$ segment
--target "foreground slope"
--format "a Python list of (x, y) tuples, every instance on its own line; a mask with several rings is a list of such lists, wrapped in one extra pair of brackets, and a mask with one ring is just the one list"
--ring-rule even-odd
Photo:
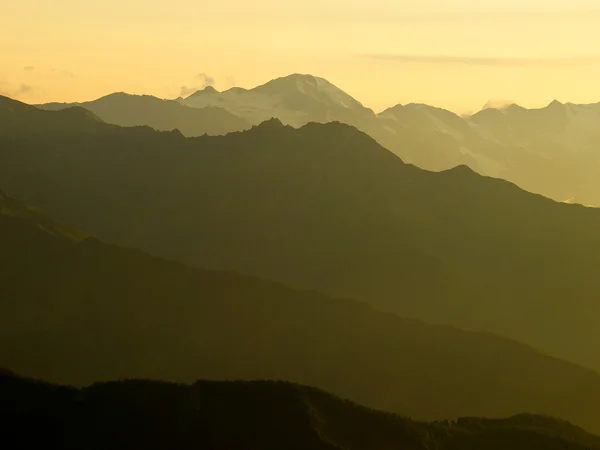
[(177, 129), (186, 136), (219, 135), (235, 131), (239, 131), (249, 128), (250, 124), (244, 119), (216, 106), (201, 108), (190, 108), (172, 100), (164, 100), (148, 95), (133, 95), (122, 93), (114, 93), (95, 100), (81, 103), (51, 103), (37, 106), (43, 109), (50, 110), (60, 110), (72, 107), (78, 106), (90, 111), (108, 123), (127, 127), (136, 126), (149, 126), (157, 130), (168, 131)]
[(85, 446), (90, 449), (116, 448), (121, 449), (237, 449), (242, 450), (279, 448), (310, 450), (314, 449), (385, 450), (392, 448), (403, 450), (472, 450), (484, 448), (491, 450), (600, 450), (600, 439), (568, 423), (546, 417), (522, 415), (500, 420), (462, 418), (455, 421), (431, 424), (415, 422), (395, 415), (378, 412), (338, 398), (317, 389), (281, 382), (221, 382), (197, 381), (191, 386), (136, 380), (96, 384), (79, 390), (18, 377), (8, 372), (0, 372), (0, 417), (5, 428), (2, 438), (5, 443), (12, 443), (11, 448), (41, 448), (68, 450)]
[(213, 379), (283, 379), (319, 387), (370, 406), (409, 415), (417, 419), (444, 419), (467, 415), (494, 417), (507, 416), (525, 412), (545, 414), (570, 420), (593, 431), (600, 431), (600, 374), (538, 353), (529, 347), (498, 336), (463, 331), (445, 326), (435, 326), (376, 311), (356, 301), (331, 299), (316, 293), (295, 291), (284, 286), (231, 273), (192, 269), (148, 256), (138, 251), (109, 246), (91, 238), (50, 232), (58, 227), (48, 218), (44, 223), (14, 212), (30, 209), (2, 194), (0, 224), (0, 364), (24, 374), (58, 382), (80, 384), (126, 377), (150, 378), (189, 382), (198, 377)]
[(191, 265), (235, 271), (341, 297), (356, 298), (400, 314), (463, 327), (497, 332), (520, 340), (553, 355), (600, 369), (600, 329), (595, 322), (600, 313), (598, 268), (600, 264), (600, 210), (558, 203), (524, 192), (508, 182), (481, 177), (463, 166), (441, 173), (426, 172), (406, 164), (355, 128), (338, 123), (310, 124), (297, 131), (273, 119), (243, 133), (187, 139), (177, 133), (156, 132), (146, 127), (120, 128), (76, 114), (75, 120), (62, 112), (41, 111), (21, 104), (0, 125), (0, 183), (11, 193), (107, 241), (138, 248)]

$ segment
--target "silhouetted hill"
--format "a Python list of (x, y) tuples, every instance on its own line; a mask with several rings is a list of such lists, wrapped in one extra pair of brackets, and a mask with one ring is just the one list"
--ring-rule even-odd
[(585, 450), (600, 449), (600, 439), (568, 423), (540, 416), (522, 415), (500, 420), (466, 418), (438, 423), (422, 423), (366, 408), (316, 389), (282, 382), (222, 382), (198, 381), (191, 385), (170, 384), (162, 382), (134, 380), (96, 384), (80, 390), (22, 378), (6, 373), (0, 373), (0, 417), (5, 430), (1, 439), (15, 449), (43, 448), (67, 450), (84, 447), (90, 449), (200, 449), (205, 450), (240, 449), (311, 449), (386, 450), (391, 448), (406, 450), (478, 450), (483, 448), (493, 450)]
[(149, 126), (157, 130), (168, 131), (178, 128), (185, 136), (218, 135), (248, 129), (251, 125), (244, 119), (234, 115), (222, 108), (214, 106), (203, 108), (191, 108), (183, 105), (173, 100), (164, 100), (148, 95), (131, 95), (123, 93), (114, 93), (93, 101), (76, 104), (55, 103), (36, 105), (40, 108), (48, 110), (61, 110), (75, 105), (87, 109), (109, 123), (127, 127), (136, 126)]
[(600, 313), (597, 295), (600, 290), (600, 279), (595, 275), (600, 263), (600, 210), (558, 203), (524, 192), (508, 182), (482, 177), (463, 167), (440, 173), (425, 172), (403, 162), (366, 135), (342, 123), (310, 124), (298, 130), (273, 121), (243, 133), (187, 139), (176, 133), (159, 133), (147, 128), (120, 128), (92, 121), (93, 133), (64, 118), (59, 113), (35, 110), (62, 132), (51, 134), (24, 115), (20, 127), (0, 123), (0, 183), (11, 193), (106, 241), (144, 249), (151, 253), (200, 267), (231, 270), (333, 295), (360, 299), (378, 307), (426, 320), (500, 333), (532, 345), (548, 353), (599, 369), (600, 330), (594, 320)]
[(38, 138), (43, 133), (51, 133), (55, 134), (75, 132), (86, 133), (100, 129), (106, 133), (107, 127), (102, 127), (102, 120), (90, 112), (78, 106), (71, 106), (51, 115), (34, 107), (0, 95), (0, 120), (2, 124), (0, 132), (5, 137), (10, 137), (18, 133), (27, 133)]
[(370, 406), (405, 414), (418, 419), (444, 419), (466, 415), (496, 417), (528, 412), (562, 417), (596, 432), (600, 429), (600, 374), (538, 353), (529, 347), (495, 335), (462, 331), (448, 326), (435, 326), (375, 310), (356, 301), (331, 299), (319, 293), (296, 291), (278, 284), (226, 272), (199, 270), (147, 256), (143, 252), (106, 245), (93, 238), (76, 240), (50, 232), (36, 220), (3, 212), (27, 208), (12, 199), (9, 207), (1, 207), (0, 224), (0, 363), (21, 373), (61, 383), (87, 384), (93, 381), (131, 377), (190, 382), (197, 377), (212, 379), (282, 379), (317, 386)]

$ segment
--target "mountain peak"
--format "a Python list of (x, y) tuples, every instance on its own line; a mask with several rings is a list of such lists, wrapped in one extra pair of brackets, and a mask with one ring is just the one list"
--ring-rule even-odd
[(553, 108), (562, 107), (565, 105), (559, 101), (555, 99), (548, 105), (549, 108)]
[(457, 174), (476, 174), (476, 173), (472, 168), (465, 164), (461, 164), (442, 172)]
[[(291, 91), (302, 90), (303, 86), (307, 87), (309, 86), (316, 87), (317, 83), (317, 78), (314, 76), (306, 74), (296, 74), (298, 73), (276, 78), (262, 85), (253, 89), (260, 91), (277, 93), (283, 91)], [(324, 81), (329, 84), (325, 79)]]
[(251, 128), (253, 129), (273, 130), (283, 128), (286, 126), (277, 118), (273, 117), (270, 119), (266, 120), (259, 124)]
[(504, 109), (509, 112), (524, 111), (527, 109), (515, 103), (513, 103), (502, 109)]
[(209, 85), (200, 90), (198, 90), (189, 96), (188, 99), (203, 95), (216, 94), (220, 92), (213, 87), (214, 86)]

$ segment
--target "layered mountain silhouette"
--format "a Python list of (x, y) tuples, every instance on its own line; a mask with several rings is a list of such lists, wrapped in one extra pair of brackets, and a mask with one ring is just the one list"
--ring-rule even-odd
[(0, 404), (0, 414), (5, 431), (1, 439), (16, 449), (42, 448), (67, 450), (79, 448), (100, 449), (110, 448), (181, 449), (315, 449), (382, 450), (392, 448), (405, 450), (471, 450), (484, 448), (494, 450), (587, 450), (600, 449), (600, 439), (568, 423), (546, 417), (523, 415), (497, 420), (465, 418), (437, 423), (419, 423), (397, 416), (372, 410), (312, 388), (281, 382), (220, 382), (200, 381), (187, 385), (141, 380), (132, 380), (97, 384), (81, 389), (55, 385), (18, 377), (8, 372), (0, 372), (0, 393), (4, 401)]
[(185, 136), (218, 135), (247, 129), (251, 126), (246, 120), (233, 114), (222, 108), (215, 106), (200, 108), (193, 108), (187, 107), (173, 100), (164, 100), (148, 95), (133, 95), (122, 93), (115, 93), (92, 101), (80, 103), (51, 103), (37, 106), (43, 109), (50, 110), (60, 110), (78, 106), (88, 110), (96, 115), (104, 121), (108, 123), (129, 127), (134, 126), (149, 126), (157, 130), (165, 131), (178, 130)]
[[(274, 117), (289, 125), (300, 127), (312, 122), (322, 123), (337, 121), (351, 125), (368, 134), (405, 161), (428, 170), (441, 171), (465, 164), (481, 174), (508, 180), (529, 191), (542, 194), (555, 200), (600, 206), (600, 163), (596, 157), (596, 150), (600, 145), (600, 104), (585, 105), (563, 104), (555, 100), (545, 108), (527, 109), (514, 105), (498, 108), (487, 108), (473, 116), (460, 117), (452, 112), (422, 104), (397, 105), (377, 114), (325, 79), (310, 75), (294, 74), (276, 79), (252, 89), (234, 88), (221, 92), (210, 86), (187, 97), (171, 101), (148, 96), (135, 96), (119, 93), (81, 104), (46, 104), (39, 107), (55, 110), (77, 105), (85, 107), (107, 122), (124, 126), (147, 125), (159, 130), (179, 129), (185, 136), (217, 135), (246, 129)], [(193, 108), (180, 108), (178, 103)]]
[(595, 155), (600, 141), (600, 104), (584, 105), (565, 104), (555, 101), (545, 108), (531, 110), (512, 105), (499, 109), (488, 108), (469, 117), (461, 117), (449, 111), (420, 104), (398, 105), (376, 114), (324, 79), (307, 75), (296, 74), (274, 80), (251, 90), (236, 88), (220, 93), (213, 89), (200, 91), (180, 102), (195, 107), (220, 106), (256, 124), (271, 117), (278, 117), (283, 123), (298, 127), (310, 122), (338, 121), (349, 124), (370, 135), (405, 161), (429, 170), (439, 171), (465, 164), (484, 175), (507, 179), (527, 190), (545, 195), (559, 201), (568, 201), (600, 206), (600, 163)]
[(245, 118), (255, 125), (274, 117), (280, 119), (283, 123), (297, 127), (302, 126), (309, 122), (325, 122), (338, 121), (351, 124), (362, 121), (374, 121), (376, 117), (373, 111), (365, 107), (359, 102), (326, 80), (312, 75), (296, 74), (276, 79), (250, 90), (235, 87), (223, 92), (218, 92), (212, 87), (208, 87), (195, 93), (184, 99), (179, 100), (182, 104), (193, 107), (222, 107), (235, 114)]
[[(2, 193), (0, 203), (0, 364), (20, 373), (62, 383), (84, 385), (100, 379), (150, 378), (189, 383), (197, 378), (221, 380), (281, 379), (316, 386), (369, 406), (404, 414), (416, 419), (450, 419), (462, 416), (503, 417), (525, 412), (561, 417), (595, 432), (600, 431), (600, 374), (536, 352), (531, 347), (491, 334), (468, 332), (446, 326), (436, 326), (378, 311), (356, 301), (331, 299), (319, 293), (296, 291), (281, 285), (231, 273), (192, 269), (132, 250), (111, 246), (61, 225)], [(98, 399), (111, 399), (109, 392)], [(167, 412), (156, 404), (155, 411)], [(4, 395), (0, 408), (7, 406)], [(20, 405), (30, 404), (24, 397)]]
[(598, 176), (600, 168), (596, 155), (596, 150), (600, 144), (600, 105), (583, 105), (565, 104), (555, 101), (545, 108), (528, 110), (513, 104), (501, 109), (486, 109), (470, 117), (461, 118), (450, 112), (423, 105), (398, 106), (383, 112), (380, 116), (396, 122), (398, 127), (419, 128), (427, 135), (442, 134), (447, 141), (446, 150), (453, 149), (467, 158), (465, 162), (480, 173), (509, 180), (530, 191), (540, 193), (559, 201), (575, 201), (586, 204), (600, 205), (600, 184)]
[(340, 123), (309, 124), (298, 130), (273, 119), (242, 133), (187, 139), (177, 133), (155, 131), (147, 127), (120, 128), (84, 115), (84, 110), (44, 111), (16, 102), (3, 101), (2, 114), (9, 118), (0, 122), (0, 184), (12, 194), (109, 242), (130, 246), (194, 266), (228, 270), (279, 281), (296, 288), (317, 290), (333, 296), (355, 298), (400, 314), (471, 329), (496, 332), (535, 346), (546, 353), (599, 369), (600, 330), (595, 324), (600, 310), (597, 300), (600, 284), (596, 271), (600, 264), (600, 210), (555, 202), (523, 191), (510, 183), (480, 176), (464, 166), (440, 173), (427, 172), (406, 164), (357, 129)]

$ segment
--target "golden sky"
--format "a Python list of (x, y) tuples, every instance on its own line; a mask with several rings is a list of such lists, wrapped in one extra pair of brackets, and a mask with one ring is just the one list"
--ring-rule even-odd
[(397, 103), (423, 102), (462, 113), (481, 109), (488, 101), (513, 101), (528, 107), (543, 106), (555, 98), (564, 102), (589, 103), (600, 102), (600, 0), (213, 0), (0, 0), (0, 93), (28, 102), (89, 100), (116, 91), (151, 94), (168, 99), (212, 81), (218, 90), (236, 85), (249, 88), (289, 73), (307, 73), (324, 77), (378, 112)]

